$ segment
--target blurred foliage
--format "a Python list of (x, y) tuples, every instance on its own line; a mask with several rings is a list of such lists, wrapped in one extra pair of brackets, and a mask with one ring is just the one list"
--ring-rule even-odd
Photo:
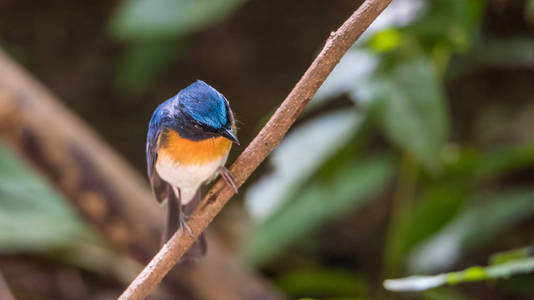
[(5, 255), (24, 254), (40, 254), (51, 260), (67, 263), (88, 271), (103, 274), (110, 274), (123, 283), (128, 283), (141, 267), (137, 263), (110, 248), (93, 229), (87, 226), (72, 208), (67, 200), (44, 178), (8, 149), (4, 144), (0, 142), (0, 252)]
[(478, 60), (485, 64), (504, 68), (527, 67), (534, 67), (534, 41), (532, 38), (524, 37), (512, 37), (510, 38), (493, 39), (491, 40), (485, 41), (483, 45), (477, 45), (478, 50), (477, 55), (474, 59)]
[(524, 219), (534, 214), (534, 190), (517, 188), (512, 191), (505, 191), (477, 197), (469, 201), (469, 205), (453, 218), (429, 239), (420, 246), (414, 250), (410, 260), (411, 268), (417, 272), (427, 273), (450, 268), (461, 255), (476, 246), (480, 247), (497, 237), (497, 234), (505, 230)]
[(121, 4), (116, 13), (112, 18), (112, 31), (117, 38), (127, 40), (144, 40), (168, 38), (173, 38), (186, 35), (193, 31), (214, 23), (218, 21), (226, 16), (242, 4), (245, 0), (125, 0)]
[(526, 19), (531, 25), (534, 24), (534, 0), (527, 0), (525, 6), (526, 4), (525, 11), (525, 17)]
[(0, 252), (7, 253), (48, 251), (71, 247), (89, 235), (88, 229), (71, 209), (64, 198), (41, 177), (34, 172), (4, 146), (0, 143)]
[(384, 157), (372, 157), (362, 161), (346, 161), (344, 166), (337, 168), (334, 175), (327, 179), (317, 178), (306, 184), (305, 188), (296, 192), (292, 200), (284, 205), (261, 226), (257, 228), (253, 237), (246, 245), (244, 256), (249, 264), (259, 264), (276, 255), (289, 244), (302, 238), (311, 231), (318, 228), (329, 220), (338, 216), (343, 213), (362, 205), (383, 188), (390, 178), (392, 171), (390, 161)]
[[(249, 266), (261, 269), (290, 297), (315, 297), (323, 299), (355, 299), (384, 298), (382, 279), (408, 277), (385, 284), (390, 290), (420, 290), (441, 287), (405, 296), (411, 299), (471, 299), (472, 292), (455, 286), (460, 282), (490, 281), (510, 295), (532, 295), (532, 277), (517, 274), (533, 272), (532, 249), (532, 233), (528, 232), (534, 217), (534, 192), (532, 186), (534, 163), (534, 124), (533, 87), (516, 85), (503, 78), (512, 73), (517, 82), (531, 78), (534, 65), (534, 0), (516, 1), (449, 0), (395, 0), (344, 57), (306, 109), (304, 116), (269, 159), (270, 169), (245, 191), (245, 206), (253, 222), (249, 239), (244, 241), (240, 256)], [(7, 253), (42, 253), (91, 271), (109, 270), (124, 281), (134, 267), (101, 244), (96, 235), (86, 228), (57, 192), (42, 178), (2, 146), (0, 152), (0, 251)], [(109, 21), (109, 34), (124, 47), (116, 79), (119, 87), (128, 92), (143, 91), (179, 55), (188, 50), (186, 38), (228, 18), (244, 4), (245, 0), (122, 0)], [(505, 8), (520, 6), (522, 20), (505, 20), (525, 27), (510, 34), (503, 24), (491, 19)], [(481, 267), (488, 255), (504, 249), (510, 250), (491, 256), (489, 267)], [(409, 277), (421, 273), (438, 275)], [(387, 296), (404, 297), (401, 293)]]
[[(248, 201), (247, 206), (250, 212), (255, 218), (264, 219), (270, 215), (275, 207), (283, 204), (285, 193), (290, 189), (298, 186), (304, 182), (324, 164), (326, 160), (346, 145), (359, 128), (362, 122), (361, 116), (355, 110), (330, 112), (312, 120), (295, 129), (285, 137), (284, 141), (270, 157), (270, 162), (276, 169), (268, 175), (263, 177), (262, 181), (247, 190)], [(322, 143), (326, 139), (330, 140), (330, 143)], [(313, 149), (313, 151), (302, 151), (305, 149)]]
[(368, 81), (366, 85), (354, 90), (354, 100), (370, 108), (385, 133), (394, 144), (414, 157), (423, 165), (431, 170), (437, 171), (440, 167), (441, 158), (439, 154), (442, 150), (447, 139), (448, 123), (447, 116), (437, 77), (430, 63), (424, 56), (420, 58), (406, 61), (401, 61), (386, 69), (377, 71)]
[(180, 53), (180, 41), (170, 40), (149, 40), (147, 41), (137, 41), (128, 46), (121, 60), (120, 58), (117, 82), (117, 87), (125, 91), (141, 91), (146, 88), (151, 81), (155, 79), (159, 72), (163, 70), (170, 61)]
[[(518, 255), (513, 259), (508, 259), (502, 262), (494, 263), (486, 267), (476, 266), (470, 267), (462, 271), (441, 274), (429, 276), (411, 276), (406, 278), (385, 280), (384, 284), (385, 288), (392, 291), (421, 291), (437, 287), (445, 284), (454, 285), (464, 282), (468, 282), (485, 281), (493, 279), (506, 279), (513, 275), (534, 272), (534, 258), (523, 255)], [(517, 254), (518, 251), (513, 251)]]
[[(310, 116), (295, 129), (273, 154), (271, 161), (274, 170), (252, 186), (246, 196), (246, 205), (257, 224), (243, 250), (245, 261), (252, 265), (268, 267), (270, 263), (291, 258), (291, 250), (301, 252), (305, 246), (318, 247), (316, 238), (328, 223), (354, 215), (374, 199), (391, 198), (392, 202), (383, 248), (382, 277), (398, 276), (410, 272), (435, 273), (452, 268), (471, 251), (484, 247), (517, 224), (534, 216), (534, 194), (530, 188), (520, 185), (495, 184), (512, 175), (534, 167), (533, 145), (526, 140), (519, 139), (496, 148), (482, 144), (465, 144), (450, 137), (453, 127), (446, 84), (474, 69), (486, 66), (509, 68), (531, 68), (534, 57), (533, 39), (529, 37), (498, 38), (485, 36), (482, 27), (487, 1), (469, 0), (446, 0), (424, 1), (400, 0), (391, 4), (364, 36), (346, 55), (319, 91), (306, 111)], [(433, 286), (449, 283), (505, 278), (517, 273), (533, 272), (528, 258), (486, 268), (475, 267), (459, 272), (407, 280), (409, 284)], [(335, 119), (325, 126), (312, 126), (330, 113), (316, 114), (329, 103), (347, 97), (354, 102), (360, 121), (346, 134), (346, 127), (338, 126), (346, 139), (340, 140)], [(320, 297), (331, 288), (317, 284), (304, 290), (303, 286), (284, 279), (284, 289), (296, 298), (304, 295)], [(446, 289), (437, 289), (431, 293), (420, 294), (421, 299), (460, 299), (463, 293)], [(387, 159), (379, 158), (369, 150), (376, 149), (376, 139), (372, 133), (379, 133), (389, 144), (388, 150), (381, 150)], [(303, 271), (297, 274), (304, 283), (320, 277), (312, 271)], [(363, 292), (354, 296), (344, 290), (329, 297), (366, 296)], [(319, 157), (307, 154), (316, 148), (330, 151), (318, 150)], [(397, 173), (394, 188), (390, 189), (393, 173)], [(357, 270), (348, 268), (349, 275), (358, 276)], [(527, 20), (532, 3), (525, 6)], [(324, 275), (334, 270), (323, 269)], [(283, 279), (289, 274), (281, 270)]]
[(330, 297), (338, 295), (345, 295), (345, 297), (355, 297), (368, 294), (367, 288), (368, 284), (362, 278), (344, 270), (338, 270), (306, 269), (287, 273), (276, 280), (278, 286), (292, 295), (301, 296), (305, 296), (311, 293), (320, 297)]
[(226, 17), (238, 8), (246, 0), (123, 0), (110, 20), (110, 30), (113, 37), (119, 41), (124, 41), (128, 43), (125, 53), (120, 63), (117, 76), (118, 84), (124, 91), (143, 90), (154, 79), (156, 75), (170, 65), (171, 61), (177, 57), (184, 38), (189, 34), (211, 25)]

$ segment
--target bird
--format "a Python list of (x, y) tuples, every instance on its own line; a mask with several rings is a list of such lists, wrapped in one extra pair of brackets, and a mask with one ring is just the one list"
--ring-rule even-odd
[[(203, 81), (197, 80), (179, 92), (174, 96), (161, 103), (154, 111), (148, 126), (146, 147), (147, 169), (148, 176), (153, 193), (158, 202), (167, 204), (167, 218), (165, 228), (162, 235), (162, 243), (166, 242), (178, 230), (182, 231), (187, 230), (192, 237), (192, 232), (186, 221), (201, 201), (200, 189), (202, 185), (208, 183), (219, 175), (237, 192), (237, 188), (234, 176), (225, 166), (232, 144), (239, 144), (234, 116), (227, 99), (218, 91)], [(193, 260), (206, 255), (206, 241), (203, 233), (184, 256), (182, 260)]]

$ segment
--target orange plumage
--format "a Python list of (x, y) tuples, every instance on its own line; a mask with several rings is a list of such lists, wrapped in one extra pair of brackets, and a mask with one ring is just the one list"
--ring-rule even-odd
[(216, 137), (198, 141), (193, 141), (183, 138), (174, 130), (168, 130), (164, 137), (164, 141), (161, 148), (158, 151), (160, 155), (166, 155), (172, 158), (177, 164), (184, 165), (200, 165), (212, 162), (226, 156), (232, 144), (231, 140), (221, 137)]

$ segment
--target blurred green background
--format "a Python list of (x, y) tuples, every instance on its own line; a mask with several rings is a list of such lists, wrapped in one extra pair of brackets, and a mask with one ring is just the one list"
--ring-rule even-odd
[[(260, 272), (290, 298), (339, 299), (530, 299), (534, 296), (534, 267), (529, 246), (534, 243), (534, 28), (534, 0), (395, 0), (344, 57), (289, 134), (209, 229), (231, 241), (242, 263)], [(306, 69), (326, 39), (357, 7), (360, 1), (202, 0), (32, 1), (0, 0), (0, 43), (5, 50), (57, 94), (141, 172), (145, 169), (144, 147), (147, 124), (154, 107), (196, 79), (203, 79), (227, 96), (238, 119), (241, 145), (247, 145)], [(79, 274), (75, 283), (90, 286), (90, 298), (106, 299), (107, 293), (120, 291), (119, 278), (101, 278), (98, 268), (69, 254), (72, 249), (101, 243), (95, 233), (48, 183), (2, 145), (0, 153), (0, 263), (8, 282), (16, 286), (20, 299), (68, 299), (70, 294), (57, 294), (45, 285), (33, 294), (9, 274), (25, 274), (45, 281), (56, 268)], [(393, 293), (384, 289), (382, 280), (417, 274), (432, 275), (464, 269), (468, 271), (445, 275), (441, 287), (418, 292)], [(230, 161), (245, 147), (234, 147)], [(58, 227), (57, 218), (64, 220)]]

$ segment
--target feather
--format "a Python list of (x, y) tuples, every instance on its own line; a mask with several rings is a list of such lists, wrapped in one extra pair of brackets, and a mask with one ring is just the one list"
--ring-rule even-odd
[[(207, 245), (206, 238), (204, 233), (202, 233), (197, 240), (182, 257), (182, 260), (193, 260), (197, 259), (206, 255), (207, 249)], [(201, 199), (200, 188), (196, 193), (193, 199), (188, 204), (183, 206), (183, 212), (186, 216), (190, 216), (201, 202), (202, 198)]]
[[(184, 230), (184, 234), (188, 234), (185, 221), (186, 216), (190, 216), (201, 201), (199, 186), (215, 176), (219, 169), (226, 162), (232, 141), (237, 142), (234, 118), (228, 102), (224, 96), (207, 84), (201, 81), (196, 81), (173, 97), (160, 104), (153, 113), (149, 124), (146, 147), (147, 171), (152, 190), (158, 202), (162, 203), (166, 201), (167, 213), (162, 242), (166, 242), (180, 228)], [(202, 233), (181, 260), (189, 260), (206, 255), (206, 238)], [(231, 131), (230, 137), (224, 134)]]
[[(197, 191), (193, 200), (184, 206), (180, 205), (180, 201), (169, 184), (165, 184), (167, 185), (166, 191), (168, 196), (167, 203), (167, 218), (165, 228), (162, 237), (162, 245), (169, 240), (179, 228), (182, 216), (190, 216), (201, 201), (200, 191)], [(181, 261), (195, 260), (206, 255), (207, 249), (207, 244), (205, 235), (203, 232), (186, 253), (182, 256)], [(184, 230), (184, 234), (188, 234), (187, 229), (181, 228)]]

